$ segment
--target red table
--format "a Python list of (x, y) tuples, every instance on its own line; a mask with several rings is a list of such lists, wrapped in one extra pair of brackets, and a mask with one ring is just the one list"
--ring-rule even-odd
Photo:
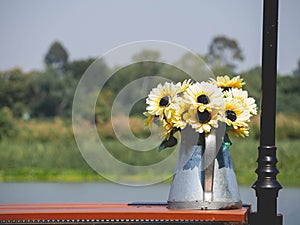
[(0, 204), (0, 223), (53, 223), (75, 223), (77, 222), (81, 224), (87, 222), (94, 224), (104, 222), (118, 223), (135, 222), (149, 222), (153, 223), (158, 222), (197, 222), (204, 221), (219, 222), (230, 222), (236, 224), (247, 224), (250, 207), (244, 207), (240, 209), (220, 210), (175, 210), (169, 209), (163, 204), (155, 204), (141, 203), (137, 204), (117, 203), (68, 203), (66, 204)]

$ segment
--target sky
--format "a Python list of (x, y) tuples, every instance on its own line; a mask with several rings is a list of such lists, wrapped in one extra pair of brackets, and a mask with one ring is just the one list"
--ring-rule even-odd
[[(45, 0), (0, 0), (0, 71), (18, 67), (26, 72), (44, 68), (43, 59), (50, 45), (56, 40), (60, 41), (67, 50), (71, 60), (84, 59), (90, 57), (99, 57), (117, 46), (131, 42), (146, 40), (159, 40), (171, 42), (181, 45), (199, 54), (204, 54), (208, 52), (208, 47), (214, 36), (223, 35), (237, 40), (243, 52), (245, 59), (238, 67), (239, 72), (261, 64), (262, 14), (262, 0), (158, 0)], [(292, 73), (297, 67), (297, 63), (300, 58), (300, 0), (281, 0), (279, 16), (278, 71), (282, 74)]]

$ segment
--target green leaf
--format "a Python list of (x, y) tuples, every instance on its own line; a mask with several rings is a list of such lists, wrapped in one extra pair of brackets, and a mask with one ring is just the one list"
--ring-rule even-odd
[(168, 147), (172, 147), (176, 145), (178, 141), (177, 140), (174, 136), (170, 136), (170, 137), (169, 139), (165, 139), (161, 144), (159, 147), (158, 151), (160, 152), (161, 151)]
[(232, 144), (231, 140), (230, 140), (227, 132), (226, 132), (223, 138), (222, 145), (222, 151), (224, 151), (228, 149)]

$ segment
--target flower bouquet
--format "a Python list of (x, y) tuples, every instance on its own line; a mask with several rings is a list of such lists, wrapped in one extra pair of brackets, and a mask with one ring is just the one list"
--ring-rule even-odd
[(146, 118), (145, 125), (150, 126), (154, 123), (158, 125), (160, 129), (162, 138), (162, 142), (159, 147), (159, 151), (177, 144), (176, 132), (180, 132), (181, 136), (181, 142), (178, 160), (173, 179), (168, 202), (169, 208), (213, 209), (228, 208), (236, 208), (241, 207), (241, 203), (239, 195), (238, 188), (229, 152), (229, 148), (231, 144), (229, 137), (231, 133), (237, 136), (244, 137), (249, 135), (249, 123), (252, 116), (257, 114), (257, 107), (254, 98), (248, 96), (248, 92), (242, 89), (244, 84), (243, 80), (238, 76), (231, 79), (227, 76), (220, 76), (215, 79), (211, 79), (207, 82), (194, 82), (187, 80), (175, 84), (167, 81), (164, 85), (160, 84), (156, 87), (152, 89), (146, 100), (147, 106), (145, 114)]

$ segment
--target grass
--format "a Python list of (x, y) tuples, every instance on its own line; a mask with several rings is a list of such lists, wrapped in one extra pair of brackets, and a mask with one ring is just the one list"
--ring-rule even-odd
[[(257, 178), (257, 176), (254, 171), (256, 170), (257, 166), (256, 160), (258, 155), (258, 150), (259, 142), (251, 139), (233, 139), (232, 142), (234, 143), (231, 149), (231, 153), (235, 171), (237, 178), (239, 184), (246, 185), (252, 185)], [(282, 140), (277, 140), (276, 144), (277, 148), (277, 157), (278, 161), (277, 167), (279, 171), (277, 178), (283, 186), (300, 186), (300, 162), (299, 164), (300, 153), (299, 149), (300, 145), (300, 140), (291, 140), (286, 139)]]
[(8, 140), (0, 142), (0, 181), (79, 181), (104, 180), (100, 176), (89, 167), (82, 157), (74, 142), (68, 143), (38, 142), (17, 142)]
[[(74, 142), (66, 144), (65, 143), (39, 142), (27, 143), (29, 142), (16, 142), (7, 140), (0, 142), (0, 181), (68, 181), (72, 182), (85, 181), (105, 181), (105, 179), (92, 170), (82, 157)], [(248, 186), (254, 183), (258, 176), (254, 172), (257, 167), (256, 158), (257, 160), (257, 149), (259, 142), (249, 138), (250, 139), (232, 139), (233, 144), (231, 148), (231, 153), (235, 171), (237, 178), (239, 184)], [(300, 140), (283, 140), (277, 142), (277, 157), (279, 161), (277, 166), (280, 172), (277, 177), (280, 182), (283, 186), (300, 186), (300, 169), (299, 165), (300, 151), (298, 150), (300, 146)], [(143, 176), (137, 174), (127, 178), (136, 181), (151, 179), (156, 175), (150, 172)], [(114, 149), (119, 149), (119, 153), (129, 151), (117, 142), (110, 140), (107, 144)], [(133, 162), (138, 159), (134, 153), (125, 154), (124, 161)], [(155, 159), (160, 160), (162, 156), (156, 156), (150, 160), (147, 154), (146, 156), (140, 159), (147, 163), (147, 158), (150, 163)], [(153, 154), (157, 155), (162, 154), (154, 151)]]
[(59, 170), (51, 169), (49, 170), (37, 168), (24, 168), (20, 169), (14, 169), (5, 171), (5, 170), (1, 171), (0, 176), (1, 177), (0, 181), (5, 182), (20, 182), (41, 181), (46, 182), (50, 181), (61, 182), (74, 182), (97, 181), (106, 181), (104, 178), (95, 173), (89, 172), (87, 173), (80, 170), (71, 169), (65, 170)]
[[(13, 135), (3, 137), (0, 141), (0, 181), (85, 181), (105, 181), (105, 178), (102, 177), (91, 168), (84, 159), (75, 143), (70, 122), (64, 121), (60, 118), (55, 118), (52, 120), (47, 120), (13, 121), (15, 132)], [(278, 150), (277, 153), (278, 162), (277, 166), (280, 172), (277, 177), (280, 182), (283, 186), (300, 186), (300, 140), (298, 139), (300, 132), (300, 120), (294, 120), (290, 123), (287, 116), (283, 115), (278, 115), (277, 140), (276, 145)], [(250, 185), (258, 178), (254, 171), (257, 167), (256, 159), (258, 154), (257, 149), (259, 145), (258, 137), (259, 133), (259, 121), (257, 117), (253, 122), (251, 129), (251, 137), (245, 138), (232, 138), (231, 154), (238, 182), (241, 185)], [(113, 134), (111, 124), (99, 124), (100, 135), (104, 144), (109, 151), (111, 155), (122, 162), (135, 166), (144, 165), (152, 165), (166, 158), (173, 150), (168, 149), (158, 153), (156, 149), (151, 151), (144, 152), (131, 150), (116, 140)], [(162, 173), (169, 174), (173, 172), (168, 172), (163, 168), (159, 174), (154, 171), (148, 170), (143, 173), (137, 173), (129, 169), (121, 172), (122, 178), (134, 181), (142, 181), (153, 180), (160, 176), (167, 177)], [(143, 127), (143, 119), (132, 118), (134, 133), (142, 133)], [(111, 164), (105, 160), (94, 159), (105, 166), (110, 170)], [(88, 135), (84, 123), (80, 130), (83, 135)], [(109, 175), (115, 179), (118, 175), (112, 171)], [(175, 164), (170, 170), (171, 171), (175, 170)], [(127, 136), (125, 130), (122, 135)], [(116, 171), (120, 168), (112, 168)], [(93, 143), (87, 142), (93, 146)]]

